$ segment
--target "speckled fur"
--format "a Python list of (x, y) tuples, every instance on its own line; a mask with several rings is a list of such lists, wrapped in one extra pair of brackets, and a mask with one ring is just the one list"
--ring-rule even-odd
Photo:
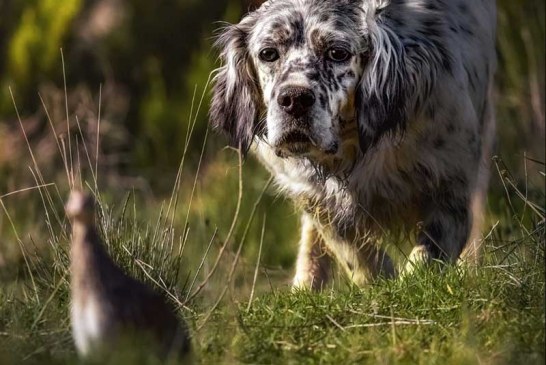
[[(494, 116), (492, 110), (491, 85), (496, 66), (495, 39), (496, 10), (494, 0), (270, 0), (243, 18), (239, 24), (226, 26), (218, 39), (223, 65), (215, 76), (211, 116), (212, 125), (226, 132), (232, 145), (253, 152), (274, 175), (279, 189), (297, 202), (306, 216), (294, 286), (318, 288), (328, 281), (324, 274), (327, 261), (313, 256), (325, 249), (345, 270), (356, 284), (361, 285), (378, 275), (391, 276), (396, 274), (395, 267), (380, 245), (396, 244), (397, 238), (414, 244), (414, 253), (408, 257), (426, 261), (434, 259), (452, 263), (458, 259), (469, 239), (473, 219), (471, 206), (479, 206), (487, 186), (488, 163), (494, 138)], [(276, 102), (279, 91), (288, 84), (311, 89), (317, 100), (302, 122), (286, 115)], [(285, 149), (285, 131), (299, 127), (309, 138), (313, 146), (300, 153)], [(353, 56), (343, 62), (333, 62), (324, 57), (329, 48), (340, 46)], [(266, 46), (279, 51), (279, 60), (264, 63), (258, 55)], [(406, 271), (411, 271), (415, 261), (406, 264)]]

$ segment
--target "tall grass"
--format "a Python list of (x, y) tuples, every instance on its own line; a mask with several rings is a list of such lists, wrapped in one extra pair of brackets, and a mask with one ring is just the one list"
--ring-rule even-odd
[[(98, 183), (98, 162), (99, 138), (96, 145), (87, 144), (78, 116), (71, 117), (65, 95), (66, 121), (67, 138), (61, 138), (55, 133), (57, 121), (49, 120), (53, 132), (50, 136), (58, 147), (66, 179), (47, 183), (18, 112), (16, 100), (12, 93), (12, 100), (32, 163), (29, 168), (36, 185), (0, 195), (0, 205), (11, 229), (11, 237), (22, 260), (21, 265), (14, 264), (1, 268), (5, 282), (0, 289), (0, 349), (9, 351), (4, 354), (9, 361), (61, 361), (66, 356), (73, 357), (73, 348), (69, 334), (68, 311), (69, 294), (68, 271), (69, 228), (63, 212), (63, 202), (70, 189), (81, 188), (93, 191), (98, 204), (98, 225), (109, 253), (123, 268), (134, 276), (161, 291), (191, 319), (196, 326), (204, 326), (215, 308), (220, 305), (228, 290), (235, 286), (235, 278), (241, 278), (241, 272), (250, 268), (237, 270), (242, 248), (265, 190), (258, 195), (250, 212), (240, 212), (243, 196), (242, 161), (239, 154), (239, 192), (235, 210), (221, 212), (227, 217), (232, 216), (228, 232), (198, 223), (192, 207), (200, 177), (199, 168), (191, 180), (184, 182), (184, 163), (203, 97), (196, 101), (196, 110), (191, 115), (178, 173), (174, 182), (171, 197), (148, 212), (141, 210), (145, 204), (134, 191), (128, 191), (122, 200), (108, 203), (111, 198), (103, 194)], [(23, 219), (12, 214), (26, 208), (9, 204), (10, 198), (40, 199), (41, 206), (33, 204), (28, 208), (43, 218), (33, 233), (27, 232), (15, 223)], [(207, 310), (201, 313), (197, 311), (201, 303), (207, 303)], [(201, 158), (208, 138), (204, 137)], [(50, 115), (44, 102), (44, 113)], [(38, 346), (43, 341), (48, 343), (42, 347)], [(100, 119), (96, 127), (100, 132)]]

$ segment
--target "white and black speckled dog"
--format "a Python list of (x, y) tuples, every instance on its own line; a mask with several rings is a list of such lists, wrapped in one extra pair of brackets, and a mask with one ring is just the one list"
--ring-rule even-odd
[(303, 209), (303, 227), (294, 286), (318, 289), (328, 281), (330, 258), (335, 258), (356, 284), (361, 285), (378, 275), (393, 276), (397, 271), (384, 249), (386, 244), (396, 248), (401, 241), (413, 242), (414, 247), (402, 272), (410, 271), (415, 263), (436, 260), (455, 262), (467, 244), (473, 225), (473, 207), (479, 207), (487, 188), (489, 156), (495, 130), (491, 91), (496, 62), (495, 45), (496, 12), (494, 0), (270, 0), (244, 18), (239, 24), (226, 26), (218, 41), (224, 66), (219, 69), (214, 81), (214, 92), (210, 115), (212, 125), (226, 132), (233, 146), (254, 152), (275, 177), (280, 189), (297, 202)]

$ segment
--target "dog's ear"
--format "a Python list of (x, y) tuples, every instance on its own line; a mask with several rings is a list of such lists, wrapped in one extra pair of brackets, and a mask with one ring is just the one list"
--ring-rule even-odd
[(217, 73), (213, 80), (213, 93), (210, 110), (210, 122), (213, 127), (221, 130), (228, 135), (231, 146), (240, 148), (243, 153), (247, 152), (256, 134), (259, 122), (259, 92), (252, 63), (248, 54), (247, 39), (250, 26), (248, 21), (243, 20), (240, 24), (227, 26), (218, 38), (216, 45), (221, 51), (220, 56), (223, 66), (217, 70)]
[(356, 100), (357, 115), (361, 150), (365, 152), (374, 146), (385, 136), (396, 137), (402, 137), (408, 121), (418, 110), (422, 102), (426, 99), (431, 87), (430, 61), (424, 51), (419, 49), (421, 45), (417, 44), (413, 47), (408, 47), (403, 43), (391, 17), (394, 12), (390, 7), (389, 2), (384, 2), (375, 8), (367, 9), (373, 14), (367, 14), (366, 18), (369, 44), (368, 51), (362, 56), (365, 70), (361, 81)]

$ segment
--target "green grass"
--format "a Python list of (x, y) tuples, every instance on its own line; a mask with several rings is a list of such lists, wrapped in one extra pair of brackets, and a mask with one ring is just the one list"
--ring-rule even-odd
[[(336, 275), (332, 287), (321, 293), (291, 292), (288, 284), (292, 269), (263, 264), (255, 270), (258, 254), (251, 249), (241, 255), (237, 253), (240, 243), (260, 246), (248, 235), (253, 224), (259, 233), (275, 229), (275, 224), (256, 214), (259, 209), (238, 214), (232, 238), (213, 276), (207, 280), (221, 247), (230, 234), (225, 228), (213, 229), (191, 214), (184, 230), (177, 216), (185, 216), (188, 197), (177, 215), (166, 201), (163, 205), (147, 206), (131, 193), (109, 205), (103, 197), (99, 210), (99, 221), (109, 252), (127, 271), (165, 293), (178, 307), (192, 327), (196, 363), (309, 364), (542, 364), (545, 358), (544, 247), (545, 229), (541, 202), (531, 210), (531, 203), (516, 197), (510, 187), (511, 203), (486, 238), (486, 255), (478, 268), (447, 267), (426, 269), (405, 280), (379, 281), (360, 289), (351, 286), (342, 275)], [(24, 258), (1, 271), (0, 300), (0, 364), (56, 364), (77, 363), (69, 328), (68, 224), (62, 216), (62, 199), (53, 196), (51, 205), (46, 204), (44, 231), (29, 236), (17, 231)], [(261, 200), (262, 186), (250, 187), (245, 192), (263, 209), (275, 202)], [(264, 238), (262, 251), (273, 242)], [(202, 290), (195, 294), (200, 282), (206, 280)], [(39, 246), (38, 240), (47, 241), (46, 248)], [(254, 287), (252, 303), (248, 302)], [(4, 214), (10, 218), (9, 209)]]

